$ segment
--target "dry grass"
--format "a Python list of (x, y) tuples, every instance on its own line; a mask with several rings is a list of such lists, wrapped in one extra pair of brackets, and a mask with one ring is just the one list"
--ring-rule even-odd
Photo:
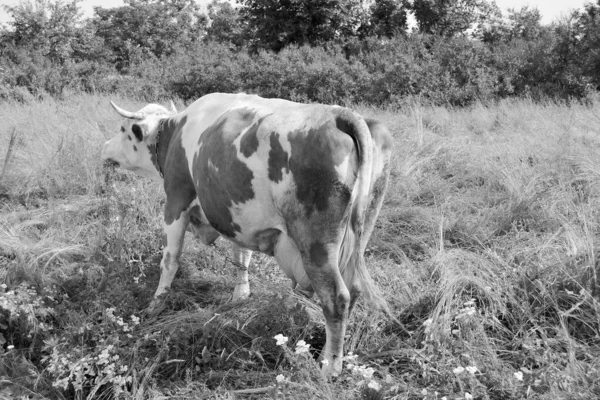
[[(33, 395), (37, 398), (112, 398), (116, 387), (91, 380), (79, 390), (58, 390), (48, 357), (56, 347), (73, 365), (86, 354), (96, 357), (111, 343), (130, 381), (122, 398), (228, 399), (239, 398), (464, 398), (466, 392), (480, 399), (561, 398), (596, 398), (600, 393), (600, 312), (596, 245), (600, 234), (600, 167), (598, 106), (536, 104), (528, 100), (504, 101), (491, 107), (481, 105), (468, 109), (425, 108), (418, 105), (400, 111), (359, 107), (360, 113), (383, 120), (395, 136), (394, 166), (389, 191), (366, 257), (372, 274), (410, 334), (359, 304), (350, 324), (346, 350), (359, 354), (358, 364), (373, 366), (380, 391), (369, 390), (359, 377), (347, 372), (335, 382), (322, 382), (315, 362), (293, 354), (293, 344), (302, 338), (318, 350), (324, 339), (324, 326), (317, 302), (294, 295), (272, 259), (255, 254), (251, 274), (252, 297), (246, 301), (231, 303), (234, 275), (223, 240), (210, 249), (188, 240), (182, 260), (186, 271), (199, 271), (191, 280), (179, 275), (160, 317), (145, 319), (128, 333), (106, 313), (110, 307), (126, 322), (131, 315), (141, 316), (157, 282), (160, 257), (162, 192), (158, 185), (122, 172), (107, 176), (99, 164), (100, 145), (118, 128), (118, 118), (108, 106), (108, 98), (81, 95), (60, 102), (49, 99), (28, 105), (0, 104), (0, 167), (0, 282), (8, 286), (0, 295), (0, 340), (4, 339), (0, 364), (0, 398)], [(289, 337), (290, 351), (275, 345), (273, 337), (280, 332)], [(134, 109), (143, 104), (124, 99), (115, 99), (126, 108)], [(278, 373), (290, 379), (284, 386), (274, 383)], [(22, 282), (35, 289), (25, 293)], [(474, 373), (458, 368), (477, 367)]]

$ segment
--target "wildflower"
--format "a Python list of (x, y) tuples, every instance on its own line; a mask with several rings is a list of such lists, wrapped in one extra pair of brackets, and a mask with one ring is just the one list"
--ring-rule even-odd
[(134, 325), (139, 325), (140, 323), (140, 318), (132, 314), (130, 318)]
[(367, 386), (372, 389), (376, 391), (379, 391), (381, 387), (381, 386), (377, 381), (373, 380), (371, 380), (368, 384)]
[(426, 396), (428, 393), (427, 389), (424, 388), (423, 390), (422, 388), (421, 395)]
[(375, 371), (374, 370), (372, 367), (366, 368), (363, 367), (361, 370), (361, 375), (366, 379), (371, 379)]
[(281, 383), (285, 381), (286, 379), (284, 375), (282, 374), (280, 374), (276, 376), (276, 379), (277, 383)]
[(310, 345), (308, 344), (303, 340), (299, 340), (296, 344), (295, 354), (299, 354), (306, 353), (309, 351)]
[(459, 375), (457, 374), (461, 374), (465, 369), (461, 366), (460, 366), (453, 369), (453, 373)]
[(473, 298), (463, 304), (466, 307), (474, 307), (475, 305), (475, 299)]
[(7, 350), (11, 350), (14, 349), (15, 346), (13, 345), (8, 345), (7, 348)]
[(470, 374), (474, 375), (478, 370), (476, 366), (468, 366), (465, 368)]
[(522, 371), (518, 371), (514, 373), (514, 378), (519, 381), (523, 381), (523, 373)]
[(350, 352), (344, 357), (344, 361), (351, 362), (355, 361), (358, 357), (358, 355), (354, 354), (352, 353), (354, 352)]
[(465, 399), (468, 400), (472, 400), (473, 398), (473, 397), (469, 392), (465, 392)]
[(427, 327), (431, 326), (432, 322), (433, 322), (432, 318), (431, 318), (427, 319), (427, 320), (423, 322), (423, 326)]
[(329, 361), (325, 359), (324, 359), (320, 362), (324, 365), (322, 366), (327, 366), (329, 363)]
[(274, 338), (276, 341), (276, 345), (278, 346), (282, 346), (286, 344), (288, 340), (288, 337), (281, 335), (283, 334), (279, 334), (274, 337)]

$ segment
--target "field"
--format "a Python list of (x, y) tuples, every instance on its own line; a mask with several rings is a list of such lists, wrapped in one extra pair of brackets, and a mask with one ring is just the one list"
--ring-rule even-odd
[[(109, 97), (76, 94), (64, 100), (45, 99), (25, 104), (0, 102), (0, 358), (0, 399), (233, 399), (242, 398), (317, 399), (590, 399), (600, 397), (600, 292), (597, 248), (600, 238), (600, 103), (572, 105), (515, 100), (460, 109), (422, 107), (417, 104), (396, 111), (355, 106), (361, 114), (385, 121), (395, 138), (391, 184), (366, 256), (370, 271), (403, 327), (359, 303), (351, 318), (345, 351), (350, 354), (343, 375), (330, 382), (322, 381), (315, 359), (324, 343), (324, 325), (318, 302), (295, 294), (271, 257), (255, 254), (250, 269), (251, 298), (239, 302), (230, 301), (236, 278), (225, 240), (207, 248), (187, 237), (180, 271), (161, 313), (151, 318), (143, 313), (157, 285), (161, 255), (163, 191), (160, 185), (126, 172), (103, 170), (99, 157), (101, 144), (117, 132), (120, 118), (109, 106)], [(124, 97), (113, 99), (125, 109), (138, 109), (144, 104)], [(285, 345), (275, 344), (278, 333), (289, 339)], [(309, 353), (296, 343), (301, 339), (310, 345)]]

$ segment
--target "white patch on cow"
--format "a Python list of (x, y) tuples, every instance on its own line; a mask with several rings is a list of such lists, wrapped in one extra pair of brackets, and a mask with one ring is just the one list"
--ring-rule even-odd
[(279, 237), (274, 250), (274, 256), (281, 269), (288, 278), (292, 280), (294, 287), (297, 283), (304, 292), (312, 292), (312, 286), (304, 268), (301, 254), (293, 240), (286, 234), (281, 233)]
[[(350, 153), (349, 155), (345, 157), (343, 161), (338, 165), (335, 166), (335, 169), (339, 176), (343, 178), (342, 181), (344, 181), (348, 182), (348, 178), (352, 178), (352, 182), (353, 181), (354, 175), (354, 171), (350, 170), (349, 169)], [(351, 176), (348, 175), (353, 175)]]
[(212, 169), (217, 172), (219, 171), (219, 168), (215, 165), (213, 164), (212, 160), (209, 159), (208, 162), (208, 167)]

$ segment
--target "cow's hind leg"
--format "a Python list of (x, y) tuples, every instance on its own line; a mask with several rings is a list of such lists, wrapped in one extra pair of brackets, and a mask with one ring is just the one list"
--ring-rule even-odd
[(320, 241), (313, 241), (306, 250), (301, 251), (306, 271), (313, 289), (317, 294), (321, 301), (326, 324), (326, 343), (321, 357), (324, 361), (322, 372), (325, 377), (340, 375), (342, 368), (344, 338), (347, 326), (350, 303), (350, 293), (343, 280), (338, 267), (339, 244), (335, 243), (328, 243)]
[(337, 240), (332, 240), (323, 239), (324, 235), (314, 234), (300, 234), (296, 231), (295, 239), (282, 235), (275, 249), (275, 256), (282, 269), (287, 270), (286, 274), (304, 276), (301, 287), (316, 292), (321, 301), (326, 324), (326, 343), (320, 358), (323, 362), (322, 372), (325, 377), (340, 375), (342, 367), (344, 337), (347, 325), (350, 302), (350, 294), (339, 271), (338, 262), (339, 244)]
[(251, 259), (252, 251), (247, 249), (242, 248), (232, 242), (232, 253), (233, 257), (232, 262), (236, 268), (237, 272), (237, 280), (233, 295), (233, 300), (243, 299), (247, 298), (250, 294), (248, 275), (248, 269)]

